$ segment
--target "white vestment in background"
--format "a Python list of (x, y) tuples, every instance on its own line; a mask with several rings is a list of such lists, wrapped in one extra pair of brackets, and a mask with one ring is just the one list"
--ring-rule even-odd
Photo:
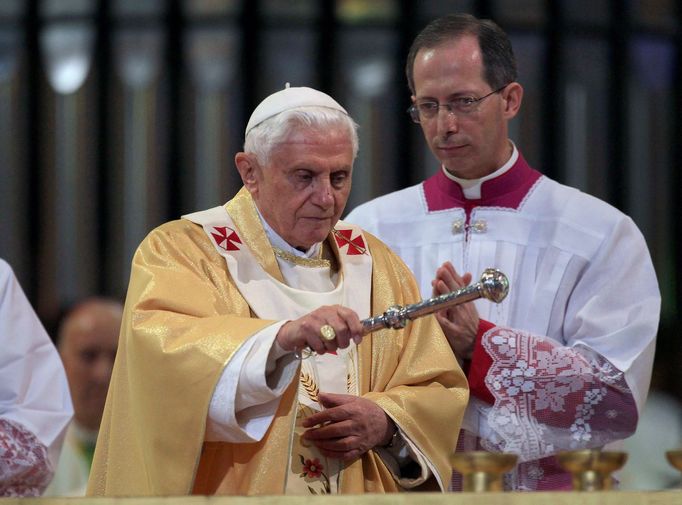
[(0, 259), (0, 496), (38, 496), (44, 491), (51, 479), (57, 462), (68, 423), (72, 416), (73, 412), (66, 376), (56, 349), (23, 292), (9, 265)]

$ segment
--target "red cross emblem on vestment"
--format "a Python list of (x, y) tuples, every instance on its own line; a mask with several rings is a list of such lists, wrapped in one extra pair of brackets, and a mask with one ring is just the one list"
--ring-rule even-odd
[(235, 250), (239, 250), (239, 246), (236, 244), (241, 244), (242, 242), (234, 230), (225, 226), (212, 228), (216, 231), (210, 232), (217, 245), (227, 251)]
[(336, 230), (335, 228), (334, 233), (335, 239), (340, 250), (344, 246), (348, 245), (347, 254), (350, 255), (360, 255), (366, 253), (366, 246), (362, 237), (359, 233), (355, 238), (352, 238), (352, 229), (342, 230)]

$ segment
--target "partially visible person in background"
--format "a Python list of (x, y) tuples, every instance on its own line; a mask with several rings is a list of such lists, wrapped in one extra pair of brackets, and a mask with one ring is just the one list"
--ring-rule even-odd
[(0, 496), (39, 496), (49, 484), (62, 446), (67, 426), (73, 414), (66, 376), (54, 346), (22, 290), (9, 264), (0, 258)]
[(57, 337), (57, 346), (66, 371), (74, 407), (74, 419), (69, 428), (53, 481), (45, 492), (45, 496), (81, 496), (85, 495), (93, 455), (117, 348), (123, 309), (122, 303), (112, 299), (92, 297), (80, 302), (67, 312), (59, 326)]

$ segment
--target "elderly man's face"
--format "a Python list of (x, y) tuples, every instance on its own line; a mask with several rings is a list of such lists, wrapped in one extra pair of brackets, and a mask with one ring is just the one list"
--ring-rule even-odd
[(261, 167), (253, 155), (237, 155), (236, 162), (246, 186), (251, 193), (261, 213), (270, 226), (285, 240), (294, 247), (304, 250), (325, 239), (342, 214), (350, 192), (353, 159), (352, 144), (346, 129), (334, 128), (323, 132), (306, 129), (295, 130), (286, 141), (274, 147), (267, 167)]
[(121, 319), (121, 308), (98, 302), (90, 302), (78, 308), (64, 324), (60, 337), (59, 351), (65, 368), (73, 402), (75, 418), (81, 426), (93, 430), (99, 429), (117, 348)]

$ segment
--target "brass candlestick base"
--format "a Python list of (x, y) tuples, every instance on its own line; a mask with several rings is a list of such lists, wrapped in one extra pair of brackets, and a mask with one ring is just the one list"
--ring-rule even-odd
[(499, 453), (491, 453), (483, 451), (472, 451), (470, 452), (457, 452), (450, 456), (451, 464), (454, 470), (462, 474), (463, 478), (463, 491), (468, 492), (478, 492), (503, 491), (503, 474), (511, 470), (515, 465), (517, 460), (517, 456), (513, 454)]
[(668, 461), (673, 467), (682, 472), (682, 448), (677, 450), (671, 450), (666, 452), (666, 457)]
[(602, 451), (598, 449), (588, 449), (584, 450), (568, 451), (557, 454), (557, 459), (560, 465), (572, 475), (573, 489), (579, 491), (587, 491), (610, 490), (613, 486), (613, 480), (611, 473), (621, 468), (627, 460), (627, 454), (623, 452), (607, 451)]

